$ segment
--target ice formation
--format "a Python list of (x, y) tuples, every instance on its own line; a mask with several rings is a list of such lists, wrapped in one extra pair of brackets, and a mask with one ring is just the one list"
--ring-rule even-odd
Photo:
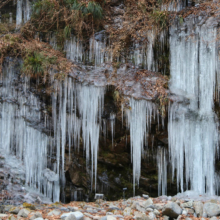
[(168, 163), (167, 156), (168, 158), (167, 150), (165, 148), (159, 147), (157, 151), (157, 157), (158, 175), (158, 196), (163, 195), (167, 195), (167, 169)]
[[(13, 82), (17, 80), (13, 63), (9, 63), (4, 66), (3, 73), (3, 86), (1, 87), (0, 94), (3, 101), (0, 106), (1, 115), (0, 124), (0, 136), (1, 148), (8, 155), (14, 153), (19, 159), (23, 161), (25, 167), (26, 181), (26, 186), (36, 189), (39, 192), (43, 193), (48, 197), (56, 201), (59, 196), (59, 191), (56, 191), (54, 187), (56, 184), (57, 180), (43, 179), (43, 172), (51, 162), (47, 160), (48, 152), (51, 141), (51, 138), (42, 132), (42, 128), (40, 120), (42, 116), (40, 109), (40, 102), (36, 96), (29, 94), (27, 97), (23, 91), (19, 90), (14, 86)], [(52, 195), (53, 191), (55, 195)], [(23, 86), (25, 88), (24, 83)]]
[(151, 117), (154, 110), (155, 112), (155, 106), (150, 102), (143, 100), (136, 100), (132, 98), (131, 97), (130, 102), (131, 110), (126, 110), (127, 116), (127, 123), (130, 129), (131, 160), (133, 164), (133, 192), (135, 196), (135, 184), (136, 182), (139, 187), (139, 181), (141, 173), (141, 157), (143, 152), (143, 148), (147, 139), (147, 134), (150, 128), (151, 121)]
[(22, 23), (26, 23), (30, 18), (31, 14), (31, 4), (29, 0), (19, 0), (17, 1), (16, 18), (16, 28), (20, 28), (22, 24)]
[(190, 101), (189, 107), (183, 104), (174, 103), (170, 108), (169, 115), (168, 135), (169, 137), (169, 151), (172, 168), (173, 178), (176, 169), (177, 186), (180, 190), (191, 189), (202, 193), (215, 194), (215, 155), (218, 144), (218, 134), (217, 125), (215, 121), (215, 115), (213, 112), (213, 99), (215, 91), (216, 79), (216, 74), (219, 67), (216, 43), (217, 30), (213, 18), (209, 18), (203, 25), (199, 26), (194, 24), (199, 22), (192, 19), (187, 19), (184, 25), (186, 29), (179, 32), (178, 26), (174, 25), (170, 30), (171, 76), (170, 88), (172, 92), (185, 97)]
[(71, 60), (77, 62), (81, 62), (87, 58), (86, 53), (83, 47), (83, 45), (81, 41), (80, 40), (79, 41), (77, 37), (73, 36), (72, 36), (70, 40), (66, 40), (65, 45), (66, 57)]
[[(66, 41), (65, 46), (65, 50), (67, 54), (67, 58), (77, 62), (88, 62), (92, 63), (96, 66), (100, 66), (102, 64), (106, 62), (113, 62), (113, 51), (110, 43), (107, 37), (104, 35), (103, 39), (95, 39), (98, 37), (91, 37), (89, 43), (89, 50), (87, 51), (85, 47), (80, 40), (76, 37), (72, 35), (71, 39)], [(127, 56), (127, 58), (118, 57), (116, 61), (124, 63), (126, 59), (133, 63), (136, 66), (149, 70), (154, 71), (158, 71), (158, 64), (156, 60), (156, 55), (154, 49), (155, 42), (157, 38), (157, 36), (154, 30), (149, 30), (147, 33), (148, 42), (142, 43), (134, 43), (133, 48)], [(165, 32), (162, 31), (159, 36), (159, 40), (157, 44), (161, 47), (164, 52), (165, 41), (166, 43), (166, 37)]]
[[(65, 160), (64, 155), (66, 141), (69, 146), (69, 159), (70, 157), (70, 149), (73, 144), (77, 150), (79, 148), (80, 137), (82, 129), (83, 146), (86, 152), (86, 156), (87, 166), (89, 169), (89, 162), (91, 159), (91, 188), (93, 188), (93, 176), (95, 181), (95, 188), (96, 190), (97, 170), (97, 164), (99, 141), (99, 134), (100, 130), (101, 114), (103, 109), (104, 101), (104, 88), (92, 86), (77, 84), (70, 78), (66, 78), (63, 83), (55, 81), (55, 92), (52, 99), (53, 104), (53, 114), (54, 134), (57, 146), (57, 169), (59, 169), (59, 161), (58, 159), (61, 154), (62, 162), (60, 174), (63, 188), (65, 184), (64, 169), (64, 164)], [(77, 108), (80, 116), (76, 115), (76, 110)], [(68, 135), (66, 140), (66, 131)], [(58, 112), (55, 110), (58, 108)]]

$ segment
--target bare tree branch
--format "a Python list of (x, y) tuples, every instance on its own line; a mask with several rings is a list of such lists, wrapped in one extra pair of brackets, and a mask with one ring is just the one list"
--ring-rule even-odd
[(0, 9), (10, 2), (11, 1), (13, 0), (0, 0)]

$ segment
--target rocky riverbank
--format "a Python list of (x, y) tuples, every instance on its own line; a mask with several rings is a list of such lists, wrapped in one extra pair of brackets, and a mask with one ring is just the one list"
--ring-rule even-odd
[[(112, 202), (101, 200), (96, 200), (96, 202), (87, 203), (83, 202), (72, 202), (68, 204), (57, 203), (49, 204), (34, 204), (22, 203), (24, 204), (19, 206), (7, 205), (2, 205), (0, 208), (1, 213), (0, 218), (13, 220), (17, 219), (46, 220), (58, 219), (73, 220), (99, 220), (136, 219), (140, 220), (167, 219), (188, 219), (186, 220), (195, 219), (213, 219), (211, 220), (219, 219), (220, 211), (220, 206), (219, 197), (209, 197), (199, 196), (194, 199), (188, 198), (187, 193), (173, 197), (161, 196), (157, 198), (151, 198), (147, 195), (139, 196), (127, 199), (128, 200), (120, 200)], [(188, 195), (190, 194), (194, 197), (189, 191)]]

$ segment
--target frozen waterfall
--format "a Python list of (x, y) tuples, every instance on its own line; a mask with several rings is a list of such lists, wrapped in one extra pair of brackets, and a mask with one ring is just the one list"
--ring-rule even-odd
[[(58, 176), (51, 171), (54, 175), (53, 179), (44, 178), (44, 170), (51, 164), (47, 157), (51, 144), (51, 137), (47, 136), (42, 130), (43, 128), (41, 120), (42, 114), (40, 110), (41, 103), (38, 98), (28, 92), (28, 96), (23, 90), (16, 88), (16, 81), (18, 80), (18, 76), (14, 73), (15, 69), (13, 63), (9, 62), (3, 67), (3, 86), (1, 87), (0, 94), (3, 102), (1, 102), (0, 107), (1, 116), (0, 123), (0, 135), (1, 149), (8, 154), (15, 154), (24, 163), (26, 176), (26, 186), (36, 190), (37, 191), (42, 193), (55, 201), (59, 201), (59, 191), (55, 190), (55, 186), (58, 180)], [(23, 89), (27, 86), (23, 84)], [(55, 195), (52, 195), (53, 191)]]
[[(182, 191), (186, 189), (191, 189), (197, 191), (201, 194), (206, 193), (211, 194), (215, 194), (215, 154), (218, 147), (218, 132), (217, 125), (213, 111), (213, 107), (217, 74), (219, 65), (216, 40), (217, 34), (217, 30), (213, 21), (214, 18), (210, 18), (205, 22), (200, 18), (193, 19), (189, 17), (182, 26), (177, 24), (171, 27), (170, 31), (171, 77), (170, 88), (172, 92), (189, 99), (190, 103), (188, 106), (183, 104), (173, 103), (169, 110), (169, 123), (168, 127), (169, 147), (170, 160), (172, 165), (172, 169), (173, 179), (176, 170), (177, 187)], [(201, 25), (196, 25), (201, 21)]]

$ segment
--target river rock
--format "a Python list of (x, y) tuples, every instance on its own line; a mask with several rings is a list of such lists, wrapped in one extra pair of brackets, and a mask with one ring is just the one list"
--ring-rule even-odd
[(142, 205), (145, 209), (149, 207), (151, 205), (153, 205), (153, 202), (151, 198), (148, 199), (142, 203)]
[(153, 209), (151, 208), (147, 208), (146, 211), (149, 212), (153, 212)]
[(61, 207), (60, 210), (61, 211), (68, 212), (73, 210), (69, 210), (71, 209), (65, 207)]
[(185, 209), (188, 213), (189, 214), (194, 215), (194, 209), (190, 208), (185, 208)]
[(180, 215), (182, 214), (182, 208), (181, 210), (180, 206), (173, 202), (168, 202), (164, 207), (162, 211), (162, 214), (168, 216), (172, 218), (176, 218)]
[(136, 209), (136, 207), (138, 203), (139, 202), (134, 201), (131, 206), (132, 209)]
[(165, 215), (163, 216), (163, 220), (169, 220), (169, 217)]
[(71, 214), (69, 215), (64, 219), (67, 220), (77, 220), (75, 215)]
[(55, 210), (57, 209), (53, 210), (46, 215), (49, 216), (57, 216), (61, 214), (61, 211), (59, 210)]
[(220, 207), (219, 205), (214, 203), (208, 202), (209, 203), (205, 203), (203, 207), (203, 216), (204, 218), (206, 213), (207, 215), (207, 217), (219, 216), (220, 214)]
[(199, 218), (200, 217), (201, 217), (203, 213), (203, 203), (201, 201), (197, 201), (193, 203), (193, 205), (195, 212)]
[(138, 204), (136, 204), (136, 209), (141, 212), (143, 212), (141, 213), (145, 212), (145, 208), (142, 207)]
[(33, 220), (37, 218), (42, 218), (42, 214), (39, 212), (34, 212), (36, 213), (31, 213), (32, 217), (31, 215), (30, 220)]
[(142, 197), (146, 199), (149, 199), (149, 195), (143, 194)]
[(76, 218), (76, 220), (80, 220), (84, 218), (82, 217), (84, 217), (82, 213), (78, 211), (74, 212), (66, 213), (62, 214), (60, 218), (63, 219), (64, 219), (70, 215), (73, 214)]
[(7, 212), (9, 212), (10, 209), (15, 207), (11, 205), (5, 205), (4, 207), (4, 211)]
[(180, 204), (181, 208), (192, 208), (193, 206), (193, 201), (192, 200), (181, 204), (181, 206)]
[(13, 215), (9, 217), (9, 220), (17, 220), (17, 217), (16, 219)]
[(20, 210), (18, 207), (12, 207), (9, 211), (9, 213), (16, 214), (18, 214)]
[(18, 214), (18, 217), (22, 217), (27, 218), (30, 212), (28, 209), (21, 209)]
[(123, 215), (126, 216), (130, 216), (131, 214), (131, 208), (130, 207), (126, 207), (123, 212)]
[(8, 216), (7, 214), (0, 214), (0, 218), (4, 218)]
[(160, 215), (160, 213), (157, 209), (153, 209), (155, 210), (153, 211), (156, 216), (159, 215)]
[(71, 212), (78, 211), (79, 208), (77, 207), (68, 206), (68, 208)]
[(117, 220), (114, 216), (110, 215), (108, 215), (107, 218), (107, 220)]
[(213, 217), (208, 220), (218, 220), (218, 218), (217, 217)]
[(150, 212), (147, 217), (146, 220), (154, 220), (156, 217), (154, 213), (152, 212)]
[(45, 220), (41, 217), (39, 217), (34, 220)]
[(185, 209), (183, 209), (182, 214), (183, 215), (187, 216), (188, 215), (188, 211)]
[(160, 210), (164, 209), (163, 208), (163, 205), (159, 204), (155, 204), (154, 207), (155, 205), (155, 209)]

